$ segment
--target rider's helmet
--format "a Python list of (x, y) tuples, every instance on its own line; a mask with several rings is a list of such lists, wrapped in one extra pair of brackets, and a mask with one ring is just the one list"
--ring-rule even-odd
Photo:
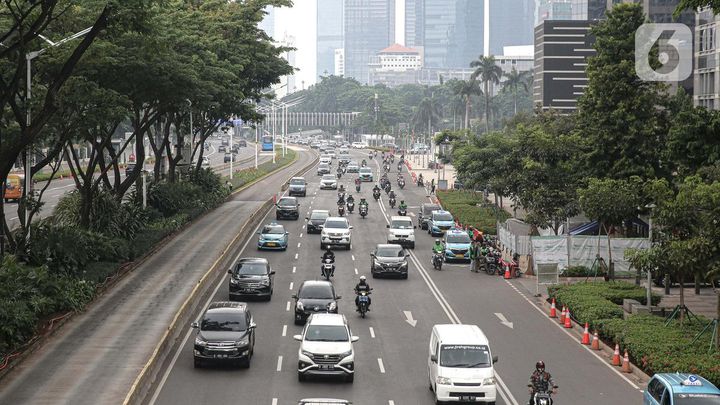
[(400, 203), (403, 204), (405, 203), (404, 200), (401, 200)]
[(363, 274), (363, 276), (360, 276), (359, 281), (360, 279), (360, 284), (365, 284), (366, 282), (366, 278)]
[(536, 362), (536, 370), (541, 372), (545, 370), (545, 363), (541, 360)]
[(436, 239), (435, 242), (437, 244), (441, 243), (441, 240), (440, 239)]

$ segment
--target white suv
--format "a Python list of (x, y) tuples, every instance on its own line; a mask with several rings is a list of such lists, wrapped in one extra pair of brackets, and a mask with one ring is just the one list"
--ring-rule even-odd
[(415, 240), (414, 229), (416, 228), (413, 223), (411, 218), (406, 216), (391, 216), (390, 223), (387, 227), (389, 229), (387, 237), (387, 243), (396, 243), (409, 248), (414, 249), (415, 245)]
[(347, 247), (348, 250), (351, 249), (351, 231), (353, 227), (349, 225), (349, 223), (347, 219), (343, 217), (328, 217), (325, 221), (321, 234), (321, 249), (324, 250), (329, 246), (340, 246)]
[(302, 331), (302, 335), (295, 335), (294, 339), (302, 342), (298, 351), (298, 381), (304, 381), (307, 376), (322, 375), (343, 377), (348, 382), (353, 382), (355, 370), (353, 343), (360, 339), (356, 336), (352, 336), (345, 316), (340, 314), (330, 314), (319, 313), (311, 315)]

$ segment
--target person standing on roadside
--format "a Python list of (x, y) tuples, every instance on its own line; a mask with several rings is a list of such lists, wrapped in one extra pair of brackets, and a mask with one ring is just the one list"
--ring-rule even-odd
[(479, 250), (478, 243), (476, 239), (472, 239), (472, 240), (469, 251), (470, 261), (470, 271), (473, 272), (477, 272), (478, 266), (478, 262)]
[(435, 178), (431, 179), (431, 194), (435, 194), (435, 179), (433, 179)]

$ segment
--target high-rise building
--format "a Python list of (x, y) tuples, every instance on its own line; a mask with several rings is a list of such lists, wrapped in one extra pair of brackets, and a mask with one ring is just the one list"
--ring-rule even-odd
[(275, 28), (275, 8), (271, 6), (267, 6), (264, 10), (266, 14), (262, 21), (259, 23), (258, 27), (267, 33), (270, 37), (274, 37), (275, 33), (274, 34)]
[(457, 68), (468, 67), (470, 62), (483, 53), (484, 33), (483, 28), (484, 6), (484, 0), (424, 0), (424, 5), (419, 9), (421, 14), (416, 16), (416, 30), (421, 30), (422, 46), (424, 50), (424, 65), (429, 68)]
[(343, 21), (343, 1), (333, 0), (317, 0), (316, 41), (316, 74), (318, 78), (332, 74), (334, 74), (335, 50), (343, 47), (343, 36), (344, 32)]
[(703, 8), (696, 15), (694, 57), (695, 61), (694, 80), (694, 105), (701, 106), (711, 109), (720, 110), (720, 65), (720, 47), (718, 47), (718, 39), (717, 35), (720, 24), (720, 15), (715, 15), (710, 8)]
[(424, 0), (405, 0), (405, 46), (417, 48), (423, 46), (423, 18)]
[(345, 69), (344, 48), (339, 48), (334, 50), (334, 75), (339, 76), (345, 76)]
[[(298, 90), (296, 87), (296, 77), (294, 73), (281, 77), (280, 83), (275, 86), (276, 90), (276, 95), (281, 98)], [(296, 38), (293, 36), (285, 33), (283, 39), (279, 41), (279, 45), (285, 47), (292, 48), (296, 47)], [(296, 50), (288, 50), (282, 54), (282, 57), (287, 60), (288, 64), (296, 68)]]
[(570, 20), (574, 19), (573, 6), (577, 7), (577, 1), (573, 2), (570, 0), (540, 0), (538, 7), (538, 21), (540, 22), (548, 20)]
[(345, 18), (344, 37), (345, 76), (354, 78), (362, 83), (367, 83), (369, 79), (369, 64), (373, 56), (395, 42), (395, 0), (344, 0), (344, 7)]
[(535, 4), (535, 0), (506, 0), (498, 1), (490, 1), (489, 28), (489, 42), (491, 55), (502, 55), (504, 47), (515, 46), (532, 45), (534, 40)]

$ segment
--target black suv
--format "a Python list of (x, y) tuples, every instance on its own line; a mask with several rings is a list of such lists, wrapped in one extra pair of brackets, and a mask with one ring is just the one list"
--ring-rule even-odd
[(401, 246), (394, 244), (378, 244), (375, 249), (371, 254), (371, 273), (374, 278), (383, 275), (392, 275), (407, 279), (408, 277), (408, 264), (407, 257), (409, 256)]
[(294, 321), (296, 325), (304, 324), (312, 313), (338, 313), (338, 308), (337, 301), (342, 297), (336, 295), (332, 282), (321, 280), (309, 280), (303, 282), (298, 289), (298, 293), (291, 296), (295, 299), (295, 314)]
[(442, 208), (439, 204), (429, 203), (425, 203), (421, 205), (420, 211), (418, 215), (418, 225), (420, 229), (427, 230), (428, 226), (427, 220), (431, 217), (432, 212), (436, 210), (442, 210)]
[(247, 369), (250, 365), (250, 361), (254, 351), (256, 325), (246, 303), (220, 301), (211, 303), (199, 323), (194, 321), (191, 326), (197, 330), (194, 345), (194, 366), (197, 368), (202, 366), (202, 361), (217, 361), (238, 363)]
[(273, 292), (275, 271), (272, 270), (267, 260), (263, 258), (242, 258), (232, 267), (227, 271), (231, 275), (229, 278), (229, 298), (232, 300), (244, 297), (261, 297), (270, 300)]
[(276, 219), (281, 219), (285, 218), (294, 219), (299, 219), (299, 205), (298, 201), (296, 197), (284, 197), (279, 199), (276, 205)]
[(306, 229), (307, 234), (317, 233), (321, 233), (325, 221), (329, 216), (329, 210), (313, 210), (310, 215), (311, 216), (306, 218), (307, 222)]

